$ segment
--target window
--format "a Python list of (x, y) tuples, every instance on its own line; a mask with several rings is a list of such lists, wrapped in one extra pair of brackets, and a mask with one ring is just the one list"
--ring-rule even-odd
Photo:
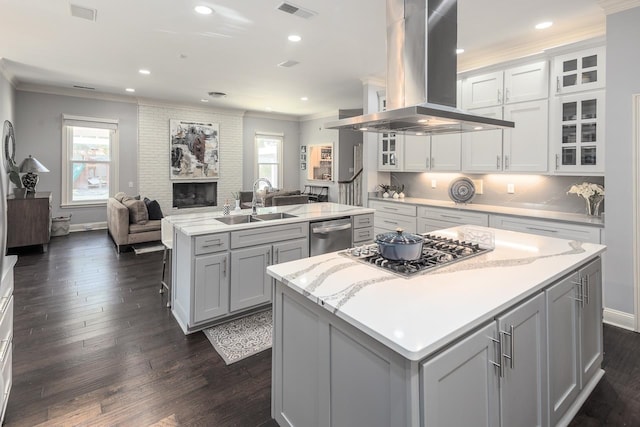
[(104, 205), (109, 197), (117, 192), (118, 124), (117, 120), (91, 118), (63, 115), (63, 124), (62, 205)]
[(271, 183), (274, 188), (281, 188), (283, 183), (282, 157), (283, 138), (283, 134), (274, 134), (256, 133), (255, 141), (256, 169), (256, 178), (267, 178)]

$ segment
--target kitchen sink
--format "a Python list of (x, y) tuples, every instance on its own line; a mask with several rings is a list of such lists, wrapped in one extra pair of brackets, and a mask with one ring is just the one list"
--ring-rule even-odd
[(266, 213), (268, 214), (246, 215), (238, 215), (224, 216), (215, 219), (228, 225), (242, 224), (246, 223), (266, 221), (273, 220), (296, 217), (297, 216), (286, 213)]
[(257, 219), (266, 221), (271, 220), (290, 218), (293, 218), (297, 216), (295, 215), (281, 212), (279, 213), (271, 213), (254, 215), (253, 217), (257, 218)]
[(247, 223), (254, 222), (258, 222), (263, 221), (251, 215), (235, 215), (231, 216), (224, 216), (215, 219), (228, 225), (242, 224)]

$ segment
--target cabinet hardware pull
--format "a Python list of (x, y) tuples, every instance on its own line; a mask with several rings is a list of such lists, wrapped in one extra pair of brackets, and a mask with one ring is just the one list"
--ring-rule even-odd
[(589, 280), (589, 276), (585, 276), (584, 278), (583, 276), (584, 282), (584, 287), (585, 291), (584, 293), (585, 305), (588, 305), (590, 302), (590, 297)]
[(278, 264), (279, 262), (279, 248), (276, 248), (275, 251), (274, 264)]
[(270, 263), (271, 256), (271, 252), (270, 248), (267, 252), (267, 257), (266, 262), (267, 266), (268, 266), (272, 265)]
[(581, 278), (580, 280), (576, 282), (572, 282), (576, 287), (577, 297), (573, 298), (573, 299), (579, 303), (580, 307), (584, 307), (584, 293), (583, 282)]
[(383, 222), (389, 224), (398, 225), (398, 223), (393, 221), (383, 220)]
[(228, 258), (224, 257), (223, 262), (223, 274), (226, 278), (227, 272), (227, 259)]
[(501, 166), (501, 157), (499, 154), (497, 157), (496, 165), (496, 169), (499, 170), (500, 170)]
[(460, 220), (463, 218), (451, 215), (441, 214), (440, 216), (444, 218), (448, 218)]
[(500, 89), (497, 89), (497, 102), (499, 103), (503, 102), (501, 100), (501, 93)]
[(509, 102), (510, 95), (510, 91), (508, 87), (506, 90), (506, 95), (505, 102)]
[(557, 230), (547, 229), (532, 227), (526, 227), (527, 230), (539, 231), (546, 232), (555, 233), (559, 232)]
[(500, 331), (501, 336), (509, 336), (509, 354), (503, 353), (502, 356), (509, 360), (509, 366), (513, 371), (514, 367), (514, 326), (510, 324), (509, 332), (505, 331)]
[(9, 339), (3, 340), (2, 339), (2, 343), (3, 347), (0, 356), (0, 363), (4, 362), (11, 344), (12, 338), (12, 337), (7, 338)]
[(509, 168), (509, 156), (505, 155), (504, 160), (504, 166), (505, 170), (508, 170)]
[[(494, 344), (497, 344), (498, 348), (497, 352), (499, 361), (502, 361), (502, 343), (500, 339), (497, 339), (493, 337), (489, 337)], [(503, 376), (503, 364), (490, 360), (489, 361), (492, 365), (498, 369), (498, 374), (501, 379)]]
[(222, 242), (219, 240), (218, 239), (218, 243), (214, 243), (200, 246), (203, 248), (206, 248), (216, 246), (222, 246)]
[(559, 168), (559, 156), (557, 153), (555, 156), (555, 169), (558, 170)]
[(3, 300), (2, 307), (0, 310), (0, 313), (4, 314), (5, 313), (9, 303), (10, 299), (10, 297), (3, 297), (2, 300)]
[(556, 92), (559, 93), (560, 91), (560, 78), (558, 75), (557, 77)]
[(435, 160), (434, 157), (431, 157), (431, 168), (434, 168), (435, 164)]
[(426, 168), (429, 169), (430, 169), (430, 159), (428, 156), (426, 159)]
[(382, 209), (385, 210), (397, 211), (399, 209), (390, 207), (384, 206), (383, 206)]

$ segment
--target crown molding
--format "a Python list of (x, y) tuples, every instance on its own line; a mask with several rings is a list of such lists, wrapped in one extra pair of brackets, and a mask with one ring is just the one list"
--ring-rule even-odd
[(247, 110), (244, 115), (244, 117), (251, 118), (261, 118), (275, 120), (289, 121), (300, 122), (300, 116), (291, 115), (289, 114), (269, 112), (260, 111), (252, 110)]
[(165, 108), (171, 108), (193, 110), (235, 117), (242, 117), (246, 110), (236, 109), (225, 109), (213, 107), (209, 107), (202, 105), (198, 105), (160, 100), (147, 98), (137, 98), (137, 104), (141, 106), (145, 106)]
[(334, 110), (334, 111), (318, 113), (304, 116), (301, 116), (299, 119), (300, 122), (321, 119), (326, 119), (337, 120), (338, 118), (338, 112)]
[(5, 58), (0, 57), (0, 75), (2, 75), (15, 89), (17, 82), (16, 76), (9, 71), (6, 67), (6, 62)]
[(607, 15), (620, 12), (626, 10), (637, 7), (640, 7), (640, 0), (598, 0), (599, 6), (604, 10)]
[(361, 81), (363, 85), (378, 86), (384, 88), (386, 88), (386, 81), (384, 78), (374, 77), (365, 77), (367, 78), (362, 78)]

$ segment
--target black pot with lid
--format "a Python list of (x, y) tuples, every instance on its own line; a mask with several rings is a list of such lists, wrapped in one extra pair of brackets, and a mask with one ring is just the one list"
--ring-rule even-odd
[(424, 240), (422, 236), (410, 233), (404, 233), (403, 229), (399, 228), (394, 232), (384, 233), (376, 236), (376, 242), (378, 246), (378, 253), (386, 259), (396, 261), (412, 261), (417, 259), (421, 256)]

